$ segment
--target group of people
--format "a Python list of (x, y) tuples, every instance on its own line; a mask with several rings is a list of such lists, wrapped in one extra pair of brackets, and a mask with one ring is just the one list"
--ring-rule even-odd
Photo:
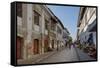
[(68, 49), (75, 48), (75, 45), (77, 44), (73, 43), (69, 43), (71, 44), (66, 44), (66, 47), (70, 48)]

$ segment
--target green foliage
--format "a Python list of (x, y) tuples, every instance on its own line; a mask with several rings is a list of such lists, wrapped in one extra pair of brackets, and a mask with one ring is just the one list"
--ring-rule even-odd
[(72, 37), (69, 36), (68, 39), (69, 39), (69, 43), (72, 43)]

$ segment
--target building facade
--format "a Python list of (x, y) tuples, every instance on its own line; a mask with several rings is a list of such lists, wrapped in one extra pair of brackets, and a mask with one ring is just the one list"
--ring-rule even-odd
[(58, 49), (62, 47), (63, 45), (64, 47), (63, 35), (63, 31), (64, 27), (62, 23), (61, 22), (60, 20), (57, 24), (57, 47)]
[(17, 51), (17, 59), (20, 60), (29, 59), (35, 57), (33, 56), (38, 56), (47, 52), (51, 50), (54, 51), (52, 50), (57, 50), (58, 47), (63, 46), (63, 31), (64, 27), (62, 23), (60, 21), (52, 12), (46, 5), (28, 4), (17, 3), (17, 40), (16, 44), (17, 43), (16, 47)]
[(97, 20), (96, 11), (96, 7), (80, 7), (79, 17), (77, 27), (78, 27), (77, 32), (77, 40), (80, 41), (81, 44), (84, 44), (89, 43), (89, 45), (94, 44), (96, 48), (96, 38), (97, 26), (97, 22), (96, 18)]
[(66, 27), (65, 29), (64, 27), (63, 33), (63, 37), (64, 45), (67, 46), (68, 46), (69, 38), (70, 33), (69, 32)]

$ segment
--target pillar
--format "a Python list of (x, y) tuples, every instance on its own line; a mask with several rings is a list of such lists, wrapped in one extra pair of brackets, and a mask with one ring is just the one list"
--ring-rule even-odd
[(32, 37), (31, 39), (32, 35), (32, 11), (33, 13), (32, 8), (32, 4), (23, 4), (23, 6), (22, 10), (24, 11), (22, 13), (23, 17), (22, 15), (23, 21), (23, 26), (24, 24), (23, 28), (25, 29), (25, 33), (24, 38), (25, 39), (24, 42), (23, 55), (25, 56), (22, 58), (27, 59), (31, 57), (31, 52), (32, 48), (31, 50), (32, 46)]

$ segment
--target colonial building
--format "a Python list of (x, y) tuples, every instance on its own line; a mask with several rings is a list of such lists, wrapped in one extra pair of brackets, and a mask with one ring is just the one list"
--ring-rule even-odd
[(96, 17), (97, 19), (96, 12), (96, 7), (80, 7), (80, 9), (79, 16), (77, 26), (78, 27), (77, 34), (77, 40), (80, 41), (81, 44), (87, 44), (85, 43), (94, 44), (96, 47), (96, 36), (97, 28), (97, 24)]
[(66, 29), (68, 28), (64, 28), (63, 31), (63, 38), (64, 44), (66, 47), (69, 41), (69, 38), (68, 38), (70, 34), (68, 30)]
[(60, 20), (58, 20), (57, 27), (57, 47), (58, 49), (63, 46), (64, 46), (63, 37), (63, 31), (64, 27)]
[(60, 20), (58, 19), (46, 5), (28, 4), (17, 3), (17, 43), (16, 41), (17, 45), (16, 46), (17, 52), (16, 57), (17, 55), (17, 60), (21, 60), (33, 58), (34, 56), (38, 56), (45, 53), (46, 52), (48, 52), (50, 50), (56, 50), (59, 46), (59, 49), (61, 45), (62, 47), (64, 43), (63, 42), (63, 31), (64, 27)]

